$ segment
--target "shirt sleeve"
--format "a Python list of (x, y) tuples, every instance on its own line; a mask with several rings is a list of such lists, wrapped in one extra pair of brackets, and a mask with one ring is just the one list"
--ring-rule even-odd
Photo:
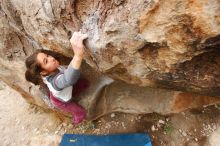
[(51, 82), (52, 85), (54, 89), (59, 91), (67, 87), (74, 85), (76, 83), (80, 76), (80, 71), (78, 69), (74, 69), (70, 64), (67, 69), (64, 69), (64, 71), (57, 74), (53, 77), (51, 78), (49, 82)]

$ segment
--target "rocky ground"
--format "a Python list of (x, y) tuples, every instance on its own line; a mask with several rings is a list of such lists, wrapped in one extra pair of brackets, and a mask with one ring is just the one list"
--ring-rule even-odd
[(69, 119), (61, 120), (58, 115), (52, 112), (44, 110), (34, 105), (27, 104), (21, 96), (4, 84), (0, 82), (0, 131), (1, 129), (0, 138), (0, 146), (37, 146), (41, 145), (50, 146), (59, 145), (63, 133), (79, 133), (98, 134), (119, 133), (142, 132), (146, 132), (150, 135), (155, 146), (208, 146), (206, 145), (215, 146), (220, 145), (220, 105), (216, 105), (207, 107), (203, 107), (200, 109), (194, 109), (184, 112), (167, 116), (162, 116), (155, 113), (144, 115), (135, 115), (120, 113), (112, 113), (92, 122), (85, 122), (79, 125), (73, 125), (69, 124)]

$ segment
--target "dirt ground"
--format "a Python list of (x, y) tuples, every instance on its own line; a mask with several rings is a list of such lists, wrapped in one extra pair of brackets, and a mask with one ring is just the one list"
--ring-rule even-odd
[(144, 115), (136, 115), (120, 113), (112, 113), (92, 122), (85, 122), (79, 125), (75, 125), (69, 124), (70, 119), (62, 120), (54, 113), (49, 111), (46, 111), (34, 105), (27, 104), (19, 94), (1, 82), (0, 83), (0, 126), (1, 134), (0, 145), (3, 146), (54, 146), (59, 145), (61, 138), (64, 133), (77, 133), (98, 134), (121, 133), (147, 132), (150, 136), (154, 146), (216, 146), (220, 145), (220, 105), (215, 105), (207, 107), (203, 107), (200, 109), (194, 109), (184, 112), (167, 116), (162, 116), (155, 113)]

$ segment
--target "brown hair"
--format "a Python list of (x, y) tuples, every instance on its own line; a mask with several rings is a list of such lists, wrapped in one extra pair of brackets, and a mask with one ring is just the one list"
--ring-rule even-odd
[(41, 49), (42, 50), (38, 50), (31, 55), (26, 59), (25, 64), (27, 69), (25, 73), (25, 77), (27, 81), (31, 82), (36, 85), (38, 85), (42, 83), (42, 81), (41, 77), (40, 72), (44, 70), (43, 69), (40, 65), (40, 64), (37, 63), (37, 57), (38, 53), (44, 53), (54, 57), (56, 60), (60, 61), (60, 59), (58, 55), (54, 52), (49, 50), (45, 50)]

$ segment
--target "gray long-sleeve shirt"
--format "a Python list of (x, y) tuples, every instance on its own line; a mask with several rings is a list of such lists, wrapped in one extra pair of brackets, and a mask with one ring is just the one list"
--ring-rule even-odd
[(46, 77), (47, 81), (52, 84), (53, 88), (58, 91), (59, 91), (67, 87), (74, 85), (76, 83), (80, 76), (80, 71), (76, 69), (74, 69), (71, 65), (71, 63), (66, 70), (63, 66), (60, 66), (59, 68), (59, 72), (57, 73)]

